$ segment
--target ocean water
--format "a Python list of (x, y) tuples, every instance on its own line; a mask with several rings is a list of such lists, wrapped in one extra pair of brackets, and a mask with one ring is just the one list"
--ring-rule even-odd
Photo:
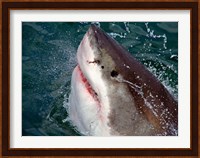
[[(70, 91), (71, 74), (77, 64), (76, 55), (76, 51), (83, 37), (91, 23), (87, 22), (23, 22), (22, 25), (22, 136), (77, 136), (81, 135), (67, 119), (68, 114), (67, 113), (65, 107), (68, 106), (67, 101)], [(95, 22), (95, 23), (127, 49), (133, 56), (147, 67), (164, 85), (177, 100), (178, 98), (178, 22)]]

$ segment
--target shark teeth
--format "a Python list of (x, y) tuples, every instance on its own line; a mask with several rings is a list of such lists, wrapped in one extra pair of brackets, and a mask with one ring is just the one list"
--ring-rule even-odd
[(98, 105), (100, 105), (100, 100), (99, 100), (97, 92), (95, 92), (95, 91), (90, 84), (87, 79), (84, 75), (82, 71), (81, 70), (80, 66), (78, 64), (78, 70), (80, 74), (81, 78), (82, 81), (84, 85), (87, 90), (87, 91), (93, 98), (97, 103), (98, 101)]

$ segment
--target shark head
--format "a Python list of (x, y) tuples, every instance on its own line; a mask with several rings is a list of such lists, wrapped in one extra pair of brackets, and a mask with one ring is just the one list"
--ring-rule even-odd
[[(120, 135), (171, 135), (170, 128), (176, 129), (177, 114), (173, 111), (176, 107), (176, 103), (173, 98), (159, 81), (140, 63), (118, 43), (102, 30), (94, 25), (91, 26), (85, 35), (78, 48), (77, 54), (78, 64), (74, 70), (72, 75), (71, 88), (71, 93), (69, 99), (70, 106), (68, 111), (71, 122), (75, 125), (78, 131), (85, 135), (93, 135), (99, 136)], [(166, 114), (171, 120), (167, 122), (174, 127), (167, 127), (161, 123), (167, 120), (162, 119), (160, 114), (166, 106), (172, 116)], [(169, 107), (166, 100), (159, 101), (164, 95), (167, 99), (170, 103)], [(159, 97), (157, 100), (156, 97), (159, 93)], [(160, 106), (165, 103), (168, 105)]]

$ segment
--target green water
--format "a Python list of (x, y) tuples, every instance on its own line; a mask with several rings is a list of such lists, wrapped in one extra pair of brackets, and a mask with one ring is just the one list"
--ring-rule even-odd
[[(61, 136), (80, 135), (78, 131), (68, 122), (66, 109), (62, 106), (67, 106), (67, 98), (70, 92), (70, 84), (72, 72), (77, 63), (76, 58), (76, 51), (79, 44), (91, 23), (65, 22), (23, 22), (22, 25), (22, 136)], [(178, 98), (178, 23), (174, 22), (152, 22), (148, 23), (142, 22), (114, 22), (98, 23), (94, 23), (99, 26), (111, 36), (125, 47), (130, 53), (147, 67), (165, 86), (176, 99)]]

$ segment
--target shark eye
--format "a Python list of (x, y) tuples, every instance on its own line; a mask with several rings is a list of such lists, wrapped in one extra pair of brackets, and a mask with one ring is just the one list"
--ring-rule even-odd
[(101, 66), (102, 69), (104, 69), (104, 66)]
[(111, 76), (114, 77), (118, 76), (118, 72), (114, 70), (111, 72)]

